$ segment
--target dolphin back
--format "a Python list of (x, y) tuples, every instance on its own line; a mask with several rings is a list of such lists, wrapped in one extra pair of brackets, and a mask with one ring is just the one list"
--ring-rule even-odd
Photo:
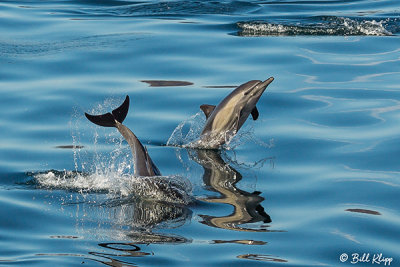
[(105, 114), (99, 115), (91, 115), (87, 113), (85, 113), (85, 117), (86, 116), (88, 120), (97, 125), (105, 127), (116, 127), (116, 120), (120, 123), (122, 123), (126, 117), (129, 109), (129, 96), (127, 95), (122, 105), (115, 109), (110, 113), (110, 112)]
[(132, 131), (127, 127), (117, 121), (116, 126), (118, 130), (128, 143), (131, 148), (132, 153), (134, 157), (134, 176), (161, 176), (161, 173), (152, 160), (148, 152), (146, 147), (142, 145), (142, 144)]

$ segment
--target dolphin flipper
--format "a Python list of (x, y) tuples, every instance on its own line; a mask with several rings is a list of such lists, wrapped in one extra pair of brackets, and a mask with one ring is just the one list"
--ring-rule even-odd
[(204, 113), (206, 117), (207, 120), (208, 118), (214, 110), (216, 106), (214, 105), (210, 105), (204, 104), (200, 106), (200, 108)]
[(112, 113), (108, 113), (100, 115), (91, 115), (87, 113), (84, 113), (88, 120), (89, 120), (93, 123), (100, 126), (109, 127), (116, 127), (116, 123), (115, 121), (122, 123), (124, 119), (125, 119), (129, 109), (129, 96), (126, 96), (125, 100), (121, 106), (113, 110)]
[(272, 222), (271, 218), (265, 211), (263, 207), (259, 204), (260, 205), (257, 205), (255, 209), (258, 214), (262, 217), (264, 218), (264, 223), (270, 223)]
[(253, 120), (257, 120), (259, 116), (259, 113), (257, 107), (253, 107), (255, 108), (251, 111), (251, 113)]

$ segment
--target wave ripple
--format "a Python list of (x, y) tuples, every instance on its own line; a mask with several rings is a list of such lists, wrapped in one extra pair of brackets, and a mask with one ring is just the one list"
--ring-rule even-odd
[(90, 16), (94, 15), (118, 17), (143, 16), (151, 16), (190, 15), (213, 14), (240, 14), (252, 12), (259, 9), (259, 5), (244, 1), (162, 1), (160, 2), (153, 2), (149, 3), (143, 2), (139, 2), (129, 5), (93, 8), (85, 8), (75, 12)]

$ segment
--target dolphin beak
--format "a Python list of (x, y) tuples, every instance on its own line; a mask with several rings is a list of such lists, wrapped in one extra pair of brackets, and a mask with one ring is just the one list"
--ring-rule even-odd
[(266, 89), (267, 87), (274, 79), (275, 78), (271, 77), (266, 80), (257, 84), (255, 88), (256, 88), (255, 91), (254, 91), (256, 95), (261, 96)]
[(264, 89), (265, 91), (265, 89), (274, 79), (275, 78), (271, 77), (269, 78), (263, 82), (261, 82), (257, 85), (260, 87), (263, 87)]
[[(256, 83), (246, 88), (246, 90), (244, 93), (244, 95), (248, 95), (251, 97), (257, 96), (260, 97), (263, 93), (267, 87), (274, 79), (275, 78), (271, 77), (266, 80), (262, 82), (263, 81), (250, 81), (252, 82), (256, 82)], [(243, 85), (241, 86), (246, 86), (251, 82), (249, 82)]]

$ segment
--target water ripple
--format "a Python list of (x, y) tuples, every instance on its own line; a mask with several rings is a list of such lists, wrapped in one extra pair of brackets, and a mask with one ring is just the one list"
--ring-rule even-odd
[(60, 53), (64, 53), (68, 51), (96, 50), (100, 49), (111, 48), (116, 43), (129, 45), (130, 42), (144, 38), (145, 34), (141, 33), (114, 33), (112, 34), (105, 34), (82, 37), (74, 39), (50, 42), (46, 41), (4, 41), (0, 40), (0, 56), (8, 58), (23, 57), (35, 57), (55, 54)]
[(160, 2), (155, 2), (145, 3), (141, 2), (129, 5), (117, 6), (95, 7), (83, 8), (75, 12), (88, 16), (114, 16), (118, 17), (141, 16), (159, 16), (182, 15), (205, 14), (239, 14), (257, 10), (259, 6), (250, 2), (242, 1), (164, 1)]

